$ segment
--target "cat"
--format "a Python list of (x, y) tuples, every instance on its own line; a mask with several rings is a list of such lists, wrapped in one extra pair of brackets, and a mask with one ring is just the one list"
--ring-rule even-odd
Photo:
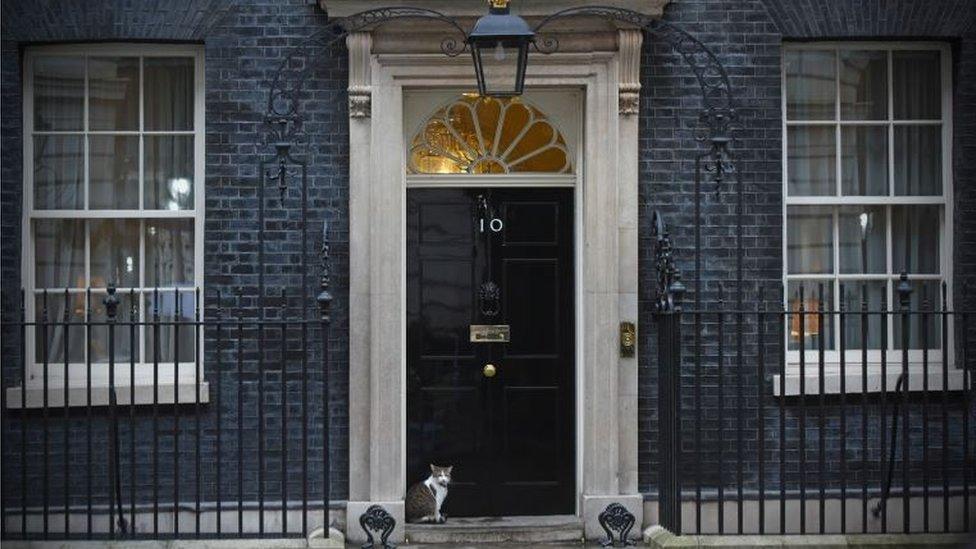
[(446, 521), (446, 516), (440, 511), (448, 493), (448, 486), (451, 481), (452, 466), (441, 467), (430, 463), (431, 475), (426, 479), (413, 485), (407, 492), (405, 503), (405, 513), (407, 522), (422, 522), (442, 524)]

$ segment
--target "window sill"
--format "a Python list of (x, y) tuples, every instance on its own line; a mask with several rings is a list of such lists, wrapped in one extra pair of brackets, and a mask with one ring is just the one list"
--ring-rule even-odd
[[(209, 403), (209, 385), (206, 381), (199, 384), (199, 402), (194, 399), (196, 384), (193, 380), (185, 381), (181, 380), (175, 385), (171, 383), (159, 383), (155, 401), (152, 383), (138, 383), (133, 387), (128, 384), (120, 384), (116, 385), (117, 405), (127, 406), (134, 401), (134, 405), (173, 404), (177, 402), (174, 398), (174, 386), (179, 404)], [(14, 387), (6, 389), (6, 405), (8, 409), (40, 409), (44, 407), (45, 392), (43, 386), (28, 383), (26, 387)], [(93, 382), (91, 386), (91, 406), (101, 407), (110, 405), (108, 384), (101, 380), (100, 384)], [(68, 407), (85, 407), (89, 405), (86, 385), (68, 387)], [(64, 387), (49, 384), (47, 392), (47, 408), (64, 408)], [(23, 405), (26, 396), (26, 406)]]
[[(800, 386), (801, 377), (798, 372), (788, 372), (785, 376), (785, 391), (781, 385), (783, 376), (778, 374), (773, 376), (772, 387), (772, 394), (776, 397), (784, 396), (789, 397), (801, 395)], [(862, 394), (864, 385), (863, 371), (858, 370), (845, 373), (845, 394), (850, 395)], [(909, 392), (922, 392), (925, 387), (925, 372), (919, 367), (912, 365), (908, 371)], [(867, 393), (880, 393), (882, 389), (882, 375), (879, 367), (869, 366), (867, 377)], [(823, 374), (824, 394), (840, 394), (841, 374), (836, 371)], [(964, 371), (952, 367), (948, 373), (947, 384), (949, 391), (961, 391), (965, 389)], [(805, 383), (803, 395), (820, 395), (820, 376), (814, 371), (805, 373), (804, 378)], [(930, 369), (927, 377), (928, 381), (927, 386), (930, 393), (941, 392), (943, 385), (943, 378), (941, 367)], [(902, 371), (901, 365), (888, 365), (885, 388), (888, 393), (895, 391), (898, 378)]]

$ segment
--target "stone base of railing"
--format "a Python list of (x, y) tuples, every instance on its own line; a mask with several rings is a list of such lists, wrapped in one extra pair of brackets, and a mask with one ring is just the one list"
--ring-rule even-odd
[(920, 547), (965, 547), (972, 542), (972, 536), (965, 534), (909, 534), (795, 535), (676, 535), (656, 524), (646, 529), (643, 534), (644, 541), (649, 547), (657, 549), (694, 547), (761, 548), (795, 546), (834, 549), (857, 547), (857, 548), (912, 549)]

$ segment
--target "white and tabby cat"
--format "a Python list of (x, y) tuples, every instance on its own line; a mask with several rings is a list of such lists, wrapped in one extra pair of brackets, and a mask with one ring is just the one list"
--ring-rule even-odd
[(405, 515), (408, 522), (444, 523), (447, 517), (440, 511), (448, 493), (448, 486), (451, 481), (452, 466), (441, 467), (430, 463), (431, 475), (426, 479), (413, 485), (407, 492), (405, 503)]

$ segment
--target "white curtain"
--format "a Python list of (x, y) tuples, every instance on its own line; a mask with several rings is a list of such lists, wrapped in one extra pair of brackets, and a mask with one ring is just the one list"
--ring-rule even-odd
[(144, 59), (144, 79), (145, 130), (152, 131), (193, 130), (194, 100), (194, 63), (192, 58), (183, 57), (173, 58), (156, 58), (150, 57)]
[[(34, 224), (36, 265), (35, 284), (37, 288), (51, 288), (46, 296), (42, 293), (35, 295), (35, 319), (40, 323), (46, 317), (48, 324), (45, 350), (44, 326), (37, 326), (36, 360), (40, 363), (45, 357), (52, 362), (64, 361), (64, 343), (65, 333), (63, 324), (65, 307), (64, 288), (83, 288), (86, 284), (84, 277), (84, 222), (79, 220), (36, 220)], [(72, 327), (69, 333), (69, 361), (83, 361), (84, 333), (80, 328)], [(73, 293), (68, 296), (69, 319), (75, 321), (84, 320), (84, 294)]]

